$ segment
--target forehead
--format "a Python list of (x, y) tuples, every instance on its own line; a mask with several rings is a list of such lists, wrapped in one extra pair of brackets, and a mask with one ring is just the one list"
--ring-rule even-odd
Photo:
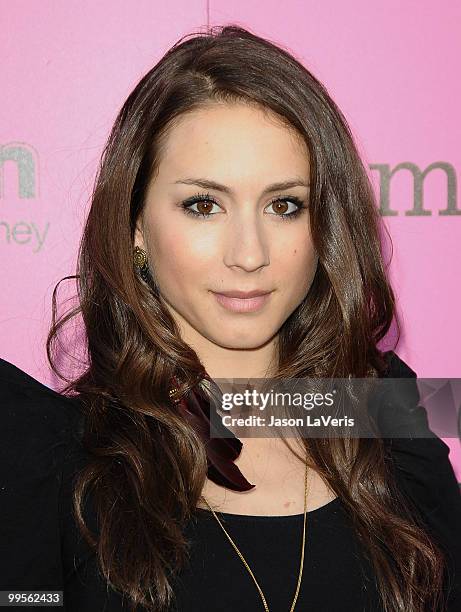
[(180, 116), (170, 128), (163, 144), (159, 169), (160, 173), (177, 174), (196, 172), (204, 176), (236, 172), (241, 179), (246, 169), (253, 174), (275, 173), (282, 177), (287, 173), (296, 172), (307, 176), (309, 169), (309, 152), (303, 137), (292, 127), (287, 125), (273, 112), (241, 103), (211, 103), (205, 107), (199, 108)]

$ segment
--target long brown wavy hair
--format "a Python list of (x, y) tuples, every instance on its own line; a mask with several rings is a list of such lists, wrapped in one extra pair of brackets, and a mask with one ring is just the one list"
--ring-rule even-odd
[[(296, 129), (308, 145), (311, 166), (309, 215), (312, 239), (319, 257), (316, 275), (305, 299), (282, 325), (278, 338), (278, 368), (272, 378), (374, 376), (385, 371), (385, 360), (377, 345), (397, 320), (394, 294), (387, 278), (380, 234), (382, 226), (373, 190), (345, 118), (324, 87), (291, 52), (234, 24), (183, 36), (137, 84), (119, 111), (102, 155), (78, 255), (76, 279), (78, 303), (57, 317), (56, 286), (52, 298), (52, 322), (46, 345), (51, 368), (67, 384), (60, 393), (81, 397), (85, 420), (83, 444), (90, 454), (88, 464), (79, 472), (73, 492), (74, 515), (84, 537), (95, 550), (101, 572), (113, 588), (127, 595), (133, 607), (140, 604), (149, 610), (167, 610), (174, 597), (171, 578), (187, 558), (188, 544), (182, 529), (198, 505), (207, 474), (207, 460), (203, 442), (193, 428), (176, 413), (168, 392), (174, 375), (185, 397), (205, 373), (197, 353), (181, 339), (178, 327), (163, 303), (154, 278), (141, 279), (133, 265), (134, 228), (144, 205), (146, 189), (157, 168), (168, 134), (179, 117), (209, 103), (247, 103), (277, 114), (288, 127)], [(443, 555), (409, 510), (397, 487), (382, 438), (337, 439), (311, 438), (302, 440), (312, 466), (341, 499), (353, 519), (358, 535), (374, 566), (384, 610), (404, 612), (442, 609)], [(57, 366), (61, 332), (68, 321), (79, 315), (83, 321), (84, 370), (72, 378), (66, 377)], [(85, 495), (90, 493), (98, 516), (99, 534), (90, 533), (83, 516)]]

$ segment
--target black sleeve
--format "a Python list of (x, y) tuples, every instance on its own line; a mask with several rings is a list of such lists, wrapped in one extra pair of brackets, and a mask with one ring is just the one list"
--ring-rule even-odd
[[(380, 409), (389, 411), (393, 403), (392, 419), (401, 418), (404, 426), (413, 421), (418, 431), (427, 430), (427, 436), (409, 438), (397, 437), (386, 440), (392, 455), (397, 480), (406, 498), (425, 523), (429, 532), (447, 555), (448, 571), (446, 586), (448, 597), (447, 612), (461, 612), (461, 492), (449, 457), (450, 447), (430, 430), (425, 408), (419, 404), (420, 396), (416, 382), (417, 374), (391, 350), (387, 354), (390, 368), (387, 376), (394, 378), (406, 377), (412, 380), (409, 388), (405, 386), (405, 402), (400, 398), (388, 398)], [(394, 409), (397, 403), (398, 412)]]
[(55, 392), (7, 361), (0, 359), (0, 590), (63, 590), (63, 575), (61, 553), (60, 514), (60, 494), (62, 467), (69, 445), (69, 438), (77, 411), (74, 401)]

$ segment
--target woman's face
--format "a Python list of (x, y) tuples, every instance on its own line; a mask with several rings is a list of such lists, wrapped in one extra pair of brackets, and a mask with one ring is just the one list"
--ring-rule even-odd
[[(271, 115), (267, 116), (261, 110), (241, 104), (213, 104), (182, 117), (169, 134), (157, 174), (149, 184), (144, 208), (137, 225), (135, 244), (147, 251), (150, 267), (165, 303), (180, 327), (182, 338), (199, 353), (209, 345), (230, 349), (255, 349), (273, 341), (282, 325), (307, 294), (315, 273), (317, 260), (310, 234), (308, 206), (309, 155), (305, 142)], [(251, 302), (233, 301), (239, 310), (228, 309), (218, 299), (215, 293), (235, 291), (249, 292), (255, 290), (271, 292), (257, 310), (244, 310)], [(292, 186), (270, 188), (274, 183), (294, 182)], [(299, 214), (287, 217), (296, 210), (298, 200), (302, 208)], [(205, 213), (206, 217), (187, 213), (186, 207), (197, 213)], [(191, 201), (197, 194), (203, 201)], [(204, 180), (216, 184), (206, 186)]]

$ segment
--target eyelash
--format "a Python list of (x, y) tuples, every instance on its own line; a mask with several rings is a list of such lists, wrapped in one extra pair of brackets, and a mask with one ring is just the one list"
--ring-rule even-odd
[[(214, 204), (219, 205), (209, 193), (199, 193), (184, 201), (181, 205), (185, 213), (192, 215), (195, 217), (201, 217), (207, 219), (215, 215), (212, 213), (201, 213), (190, 209), (191, 206), (199, 202), (208, 201)], [(290, 202), (296, 205), (297, 209), (287, 214), (273, 215), (279, 217), (283, 220), (293, 220), (299, 216), (306, 208), (303, 204), (302, 200), (295, 196), (289, 196), (285, 198), (277, 197), (269, 202), (268, 206), (280, 201), (285, 202)]]

